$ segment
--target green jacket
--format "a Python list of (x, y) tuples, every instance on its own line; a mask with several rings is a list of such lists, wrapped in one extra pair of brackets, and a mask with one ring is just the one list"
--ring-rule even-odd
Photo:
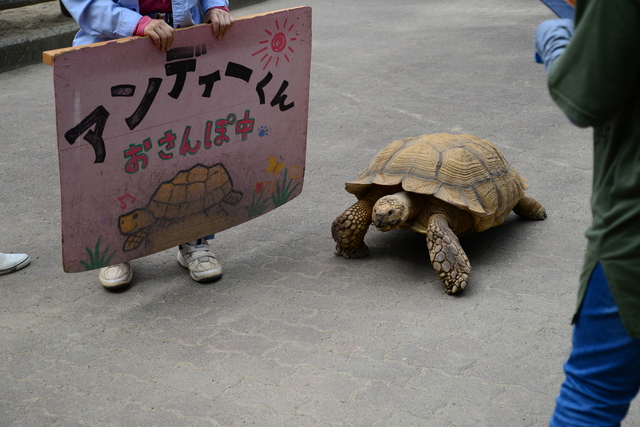
[(601, 263), (625, 327), (631, 336), (640, 339), (640, 0), (577, 0), (575, 15), (575, 32), (567, 48), (550, 68), (548, 82), (551, 97), (572, 121), (594, 127), (594, 154), (593, 187), (591, 202), (593, 221), (586, 234), (588, 241), (578, 297), (578, 308), (582, 302), (590, 276), (597, 263)]

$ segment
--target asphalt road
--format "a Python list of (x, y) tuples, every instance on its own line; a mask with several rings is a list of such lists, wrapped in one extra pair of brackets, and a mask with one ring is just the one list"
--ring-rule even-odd
[[(533, 34), (538, 24), (554, 15), (538, 0), (351, 0), (311, 0), (305, 3), (313, 8), (313, 51), (307, 164), (304, 193), (290, 203), (262, 217), (218, 234), (213, 244), (225, 268), (223, 280), (207, 286), (194, 283), (176, 261), (174, 249), (134, 261), (134, 285), (123, 293), (107, 293), (98, 283), (96, 272), (65, 274), (60, 266), (59, 193), (52, 69), (43, 63), (0, 74), (0, 251), (30, 253), (33, 265), (0, 279), (0, 425), (7, 426), (229, 426), (546, 426), (563, 376), (562, 365), (570, 349), (571, 322), (585, 242), (583, 234), (590, 221), (591, 133), (571, 126), (547, 95), (543, 66), (533, 63)], [(546, 222), (526, 222), (511, 215), (503, 226), (461, 239), (473, 266), (469, 288), (457, 296), (447, 295), (429, 263), (424, 237), (412, 232), (368, 233), (369, 258), (351, 261), (334, 256), (329, 224), (356, 199), (343, 190), (344, 182), (353, 179), (377, 151), (392, 140), (436, 132), (468, 133), (493, 141), (529, 183), (529, 194), (541, 201), (549, 213)], [(271, 0), (233, 11), (238, 16), (300, 5), (287, 0)], [(640, 426), (640, 404), (635, 402), (623, 426)]]

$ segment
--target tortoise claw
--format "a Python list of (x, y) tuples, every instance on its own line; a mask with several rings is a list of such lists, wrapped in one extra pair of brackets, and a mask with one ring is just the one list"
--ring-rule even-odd
[(343, 248), (337, 243), (335, 253), (338, 256), (342, 256), (347, 259), (352, 259), (361, 258), (365, 257), (369, 255), (369, 248), (365, 245), (355, 248), (350, 247), (348, 248)]
[(336, 244), (335, 255), (340, 255), (347, 259), (354, 258), (362, 258), (369, 255), (369, 250), (364, 242), (364, 238), (371, 222), (371, 218), (372, 204), (365, 200), (360, 200), (348, 208), (332, 222), (332, 236)]
[(467, 279), (462, 278), (464, 274), (459, 276), (459, 280), (449, 280), (445, 281), (445, 279), (441, 277), (445, 285), (445, 292), (448, 294), (454, 294), (460, 291), (464, 290), (468, 283)]

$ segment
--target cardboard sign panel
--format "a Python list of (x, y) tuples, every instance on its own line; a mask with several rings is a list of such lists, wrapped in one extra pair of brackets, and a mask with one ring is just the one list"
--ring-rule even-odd
[(132, 38), (46, 53), (44, 61), (53, 65), (59, 155), (63, 267), (66, 272), (79, 272), (142, 257), (235, 226), (276, 208), (296, 197), (302, 190), (305, 165), (311, 47), (311, 8), (303, 7), (239, 19), (223, 40), (214, 39), (210, 25), (202, 25), (177, 31), (171, 51), (163, 53), (147, 38)]

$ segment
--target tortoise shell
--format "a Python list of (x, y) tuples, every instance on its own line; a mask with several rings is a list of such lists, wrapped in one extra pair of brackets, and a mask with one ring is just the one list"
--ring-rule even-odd
[(123, 246), (123, 251), (129, 251), (137, 248), (145, 241), (154, 240), (150, 237), (154, 230), (170, 226), (188, 218), (193, 222), (200, 221), (222, 213), (228, 215), (220, 205), (224, 202), (231, 205), (239, 203), (242, 197), (242, 192), (234, 190), (232, 180), (223, 164), (219, 163), (209, 167), (198, 164), (188, 170), (179, 172), (172, 180), (161, 184), (155, 191), (146, 207), (132, 211), (120, 216), (118, 225), (121, 232), (128, 237)]
[(471, 213), (475, 221), (475, 228), (469, 232), (479, 232), (501, 224), (521, 198), (528, 187), (525, 180), (506, 160), (495, 145), (489, 141), (469, 135), (433, 134), (395, 141), (383, 148), (354, 181), (346, 183), (345, 189), (360, 199), (372, 185), (390, 187), (390, 193), (397, 191), (398, 184), (406, 191), (435, 197), (449, 204)]
[(233, 190), (233, 185), (226, 170), (222, 164), (218, 164), (208, 167), (199, 164), (186, 171), (179, 172), (170, 182), (163, 183), (156, 191), (152, 197), (146, 209), (157, 219), (161, 218), (169, 220), (177, 219), (206, 209), (221, 202)]

